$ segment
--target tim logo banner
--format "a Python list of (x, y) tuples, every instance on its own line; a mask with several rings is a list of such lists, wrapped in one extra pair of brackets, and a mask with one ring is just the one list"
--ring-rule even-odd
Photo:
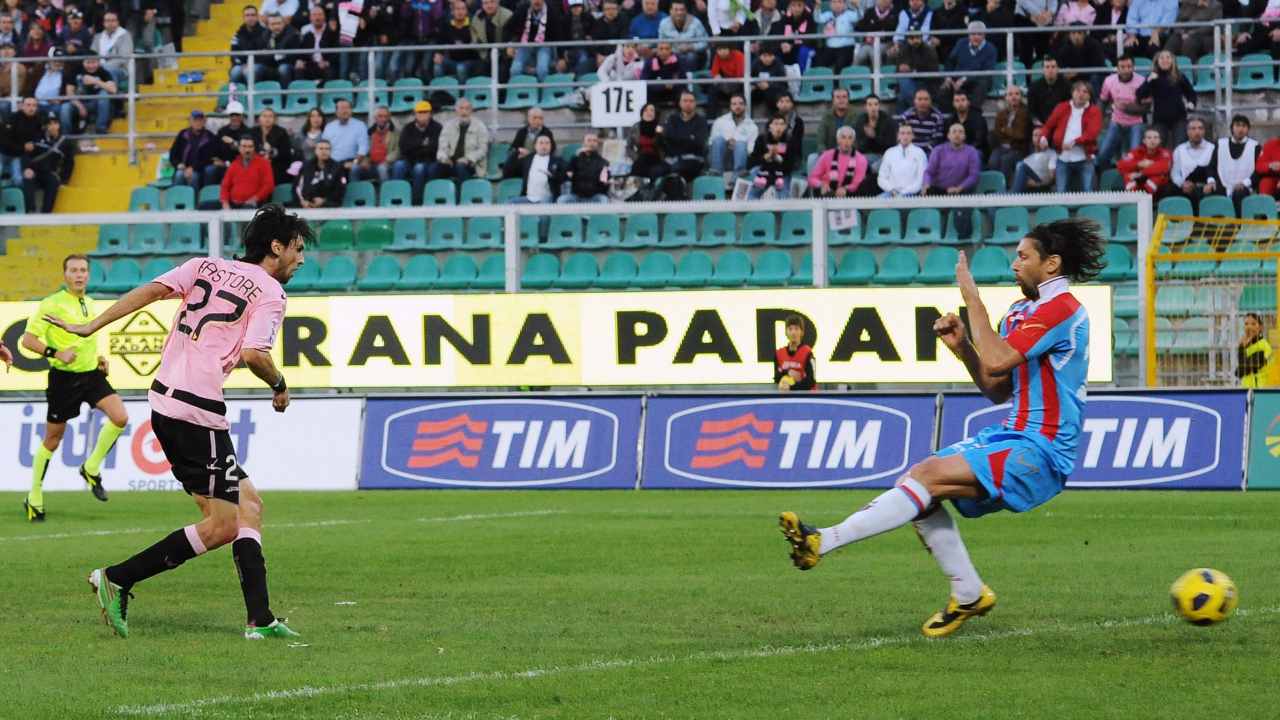
[[(1087, 401), (1077, 453), (1076, 467), (1068, 483), (1068, 488), (1241, 489), (1243, 485), (1243, 444), (1247, 394), (1242, 391), (1202, 392), (1191, 391), (1132, 394), (1093, 393)], [(1010, 405), (993, 406), (979, 395), (947, 395), (943, 403), (941, 445), (948, 445), (977, 433), (982, 427), (1002, 422), (1009, 412)]]
[(640, 397), (580, 399), (471, 399), (459, 401), (368, 400), (360, 488), (467, 487), (471, 488), (556, 487), (595, 488), (635, 488), (641, 404)]
[(871, 396), (861, 399), (811, 397), (730, 399), (724, 398), (651, 398), (647, 406), (643, 487), (650, 488), (702, 488), (715, 487), (778, 488), (851, 486), (888, 487), (914, 462), (927, 456), (931, 448), (936, 395), (912, 396)]

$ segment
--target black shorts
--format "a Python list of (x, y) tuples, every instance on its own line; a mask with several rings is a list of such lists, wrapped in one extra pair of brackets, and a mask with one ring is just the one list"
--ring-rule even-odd
[(65, 423), (79, 416), (81, 403), (86, 403), (93, 407), (103, 399), (116, 393), (104, 373), (97, 369), (87, 372), (71, 372), (50, 368), (48, 375), (48, 386), (46, 391), (47, 407), (47, 423)]
[(172, 472), (187, 493), (238, 504), (240, 480), (248, 478), (237, 462), (229, 431), (200, 426), (153, 412), (151, 418), (152, 430), (172, 468)]

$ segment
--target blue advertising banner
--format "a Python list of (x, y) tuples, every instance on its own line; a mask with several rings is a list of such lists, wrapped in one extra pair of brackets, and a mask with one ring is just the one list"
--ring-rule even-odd
[[(1066, 486), (1075, 488), (1242, 489), (1243, 477), (1243, 454), (1247, 397), (1244, 391), (1175, 391), (1135, 394), (1113, 393), (1089, 393), (1074, 471)], [(940, 446), (945, 446), (974, 435), (983, 427), (1001, 422), (1009, 414), (1010, 404), (994, 406), (980, 395), (944, 395)]]
[(932, 445), (936, 399), (935, 394), (892, 396), (780, 396), (775, 395), (751, 398), (703, 397), (655, 397), (648, 401), (645, 425), (645, 458), (642, 488), (781, 488), (853, 486), (888, 487), (913, 463), (927, 457)]
[(548, 398), (435, 400), (368, 399), (366, 408), (360, 482), (361, 489), (438, 487), (493, 488), (635, 488), (637, 468), (637, 442), (640, 430), (641, 397), (566, 398), (565, 399)]

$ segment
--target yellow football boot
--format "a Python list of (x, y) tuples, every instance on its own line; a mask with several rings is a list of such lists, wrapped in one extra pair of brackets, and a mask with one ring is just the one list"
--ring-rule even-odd
[(779, 523), (782, 532), (792, 548), (790, 556), (794, 565), (801, 570), (809, 570), (816, 566), (820, 560), (821, 535), (814, 527), (801, 523), (795, 512), (787, 511), (780, 514)]
[(973, 602), (962, 605), (952, 596), (945, 609), (936, 613), (926, 621), (922, 628), (922, 633), (928, 638), (939, 638), (948, 636), (957, 630), (968, 618), (985, 615), (995, 606), (997, 598), (993, 591), (984, 584), (979, 598)]

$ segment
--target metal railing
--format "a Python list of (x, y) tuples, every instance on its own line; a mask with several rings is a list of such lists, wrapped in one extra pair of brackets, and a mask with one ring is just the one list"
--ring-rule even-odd
[[(313, 49), (278, 51), (133, 54), (127, 57), (129, 87), (113, 94), (81, 96), (58, 95), (56, 101), (109, 98), (126, 102), (128, 131), (99, 137), (126, 138), (130, 162), (137, 162), (139, 139), (172, 138), (172, 132), (146, 133), (137, 131), (138, 102), (219, 98), (221, 92), (141, 92), (139, 88), (139, 63), (172, 58), (245, 58), (245, 87), (236, 89), (250, 113), (257, 107), (259, 65), (274, 64), (279, 57), (307, 58), (318, 52)], [(364, 61), (366, 69), (378, 67), (380, 56), (392, 53), (449, 53), (466, 51), (488, 56), (489, 129), (494, 133), (502, 129), (500, 93), (515, 88), (540, 90), (547, 88), (583, 89), (592, 83), (581, 80), (515, 84), (500, 82), (501, 55), (508, 49), (577, 49), (616, 48), (638, 42), (632, 39), (577, 42), (389, 46), (321, 48), (318, 53), (329, 57), (347, 55)], [(729, 44), (744, 51), (744, 77), (731, 79), (692, 77), (669, 80), (648, 80), (649, 85), (738, 86), (750, 106), (754, 83), (761, 80), (752, 76), (752, 46), (759, 42), (810, 42), (818, 45), (835, 38), (849, 38), (873, 46), (869, 79), (873, 92), (880, 94), (899, 78), (938, 79), (952, 75), (951, 71), (901, 72), (884, 64), (882, 58), (895, 36), (893, 32), (840, 35), (819, 34), (698, 39), (696, 43), (672, 41), (674, 45), (707, 43), (710, 54), (717, 45)], [(1214, 56), (1212, 65), (1194, 64), (1181, 70), (1212, 70), (1215, 113), (1225, 120), (1237, 110), (1233, 93), (1234, 72), (1244, 67), (1278, 64), (1262, 61), (1242, 63), (1223, 50), (1233, 47), (1231, 25), (1249, 22), (1236, 19), (1197, 23), (1175, 23), (1160, 30), (1212, 29)], [(1013, 65), (1018, 37), (1069, 32), (1067, 27), (988, 28), (987, 36), (1003, 36), (1005, 64), (989, 71), (967, 72), (969, 76), (1003, 78), (1006, 85), (1036, 74), (1035, 68), (1020, 70)], [(9, 102), (15, 109), (19, 99), (18, 64), (49, 63), (49, 58), (6, 58), (10, 80)], [(374, 78), (368, 77), (352, 90), (364, 94), (371, 117), (380, 94), (396, 92), (393, 86), (378, 86)], [(831, 73), (773, 79), (769, 82), (838, 82), (846, 78), (835, 69)], [(1089, 33), (1114, 33), (1117, 51), (1123, 51), (1127, 25), (1100, 25), (1089, 27)], [(326, 89), (293, 91), (285, 87), (270, 92), (283, 98), (295, 94), (324, 96)], [(1111, 67), (1071, 68), (1063, 71), (1087, 74), (1110, 73)], [(967, 29), (929, 31), (929, 36), (967, 36)], [(650, 39), (637, 43), (651, 47), (666, 40)], [(461, 80), (455, 88), (461, 95), (467, 86)], [(422, 89), (428, 93), (431, 87), (424, 81)], [(63, 58), (70, 65), (76, 57)]]

